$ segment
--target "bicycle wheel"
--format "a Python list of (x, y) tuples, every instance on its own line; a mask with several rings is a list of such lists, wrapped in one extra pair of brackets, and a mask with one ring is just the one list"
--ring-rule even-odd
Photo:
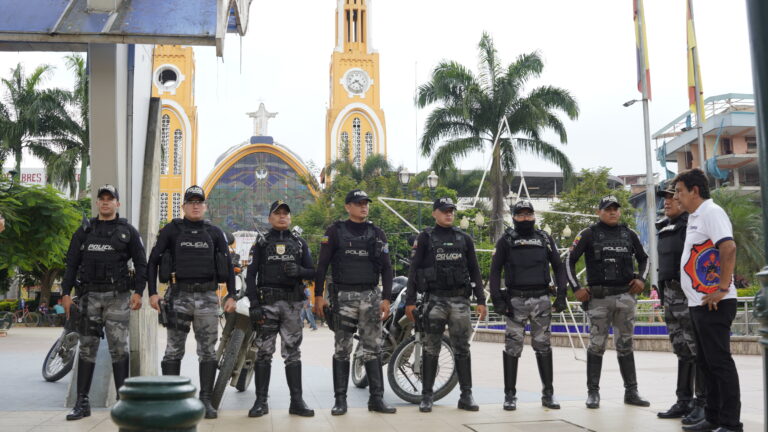
[(56, 341), (49, 351), (44, 361), (42, 368), (42, 374), (45, 380), (49, 382), (56, 382), (68, 374), (73, 367), (74, 361), (76, 357), (78, 342), (78, 334), (73, 332), (68, 333), (64, 330), (62, 334)]
[[(387, 373), (390, 386), (397, 396), (410, 403), (416, 404), (420, 402), (422, 386), (421, 370), (415, 365), (421, 361), (416, 357), (421, 354), (416, 351), (415, 337), (412, 336), (405, 340), (397, 347), (390, 360)], [(433, 388), (433, 400), (437, 401), (447, 395), (456, 386), (458, 379), (455, 369), (455, 363), (453, 357), (453, 350), (447, 337), (443, 336), (441, 348), (438, 360), (438, 368)]]
[(219, 370), (213, 390), (211, 404), (218, 409), (225, 390), (232, 376), (238, 354), (245, 336), (243, 331), (236, 328), (232, 332), (223, 354), (219, 362)]
[(14, 322), (14, 316), (12, 312), (0, 312), (0, 330), (3, 329), (7, 330), (11, 328)]
[(351, 370), (352, 380), (354, 385), (359, 388), (366, 388), (368, 385), (368, 379), (362, 359), (362, 349), (358, 340), (356, 344), (352, 354), (352, 359)]
[(31, 313), (26, 314), (23, 319), (24, 324), (28, 327), (33, 326), (31, 327), (35, 327), (39, 326), (41, 317), (39, 313), (35, 312), (31, 312)]

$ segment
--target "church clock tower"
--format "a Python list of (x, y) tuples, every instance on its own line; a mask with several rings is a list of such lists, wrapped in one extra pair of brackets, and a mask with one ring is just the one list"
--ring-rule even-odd
[(380, 107), (380, 91), (379, 54), (372, 48), (371, 33), (371, 17), (373, 0), (337, 0), (336, 21), (336, 46), (331, 58), (330, 73), (330, 99), (327, 113), (326, 136), (326, 165), (342, 156), (346, 152), (350, 160), (357, 166), (362, 166), (369, 155), (387, 153), (384, 113)]

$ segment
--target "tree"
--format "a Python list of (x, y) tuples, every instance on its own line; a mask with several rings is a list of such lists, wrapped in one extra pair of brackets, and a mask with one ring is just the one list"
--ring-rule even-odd
[(736, 189), (726, 188), (720, 188), (712, 192), (711, 196), (715, 203), (722, 207), (729, 217), (733, 228), (734, 240), (737, 246), (736, 274), (751, 280), (754, 274), (760, 270), (765, 262), (765, 252), (763, 248), (763, 237), (762, 212), (759, 206), (748, 196)]
[(72, 235), (77, 228), (81, 219), (78, 202), (65, 199), (60, 196), (59, 192), (50, 186), (31, 186), (17, 185), (7, 194), (0, 195), (0, 208), (7, 209), (9, 213), (3, 213), (7, 221), (6, 229), (0, 236), (0, 271), (7, 271), (12, 276), (18, 272), (22, 272), (34, 275), (40, 279), (42, 287), (41, 300), (48, 301), (51, 287), (55, 279), (61, 275), (64, 269), (65, 257)]
[[(572, 171), (571, 162), (562, 151), (542, 138), (544, 130), (554, 130), (562, 144), (567, 143), (566, 129), (555, 112), (563, 112), (569, 119), (576, 119), (579, 113), (578, 104), (566, 89), (550, 86), (539, 86), (524, 95), (523, 88), (528, 81), (538, 77), (543, 69), (543, 62), (538, 52), (521, 55), (513, 62), (504, 68), (490, 35), (484, 33), (479, 44), (480, 72), (476, 75), (468, 68), (454, 61), (443, 61), (433, 71), (430, 81), (420, 86), (417, 92), (417, 105), (423, 107), (435, 103), (441, 104), (428, 117), (420, 145), (423, 156), (432, 156), (433, 167), (439, 171), (455, 166), (455, 161), (477, 151), (489, 148), (492, 153), (490, 180), (492, 191), (492, 230), (494, 240), (503, 234), (503, 215), (505, 211), (505, 191), (504, 172), (514, 172), (518, 167), (518, 152), (527, 152), (556, 164), (567, 179)], [(513, 138), (499, 137), (501, 118), (506, 118)]]

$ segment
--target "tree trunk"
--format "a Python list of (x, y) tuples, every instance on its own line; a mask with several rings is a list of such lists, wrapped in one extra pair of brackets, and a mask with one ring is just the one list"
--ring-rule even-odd
[(78, 199), (82, 199), (86, 196), (87, 182), (87, 173), (89, 162), (87, 153), (85, 156), (81, 156), (80, 176), (79, 181)]
[(43, 272), (41, 278), (41, 290), (40, 295), (39, 302), (45, 302), (49, 305), (51, 290), (53, 283), (60, 273), (60, 270), (57, 269), (53, 270), (48, 269)]
[(492, 242), (495, 244), (497, 240), (501, 237), (504, 231), (504, 222), (503, 218), (505, 213), (504, 188), (502, 171), (500, 153), (500, 145), (497, 144), (493, 150), (493, 157), (490, 176), (491, 188), (492, 209), (491, 222), (491, 232)]
[(21, 165), (23, 154), (23, 150), (20, 149), (18, 153), (16, 154), (15, 155), (15, 162), (16, 160), (15, 168), (16, 174), (15, 178), (15, 182), (16, 184), (20, 184), (21, 176)]

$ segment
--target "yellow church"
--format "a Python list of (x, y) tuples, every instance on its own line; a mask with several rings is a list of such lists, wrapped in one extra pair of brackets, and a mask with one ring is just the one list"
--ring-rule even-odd
[(197, 184), (196, 172), (197, 162), (197, 110), (194, 99), (195, 62), (193, 48), (174, 45), (159, 45), (154, 48), (153, 63), (152, 96), (161, 98), (161, 140), (162, 154), (160, 171), (160, 208), (159, 221), (163, 223), (182, 216), (181, 208), (184, 190), (192, 185)]
[(326, 166), (346, 153), (356, 166), (361, 167), (370, 154), (387, 154), (386, 134), (384, 113), (380, 107), (380, 91), (379, 54), (372, 48), (371, 31), (371, 17), (373, 0), (338, 0), (336, 15), (336, 46), (332, 55), (330, 69), (330, 97), (326, 127)]

